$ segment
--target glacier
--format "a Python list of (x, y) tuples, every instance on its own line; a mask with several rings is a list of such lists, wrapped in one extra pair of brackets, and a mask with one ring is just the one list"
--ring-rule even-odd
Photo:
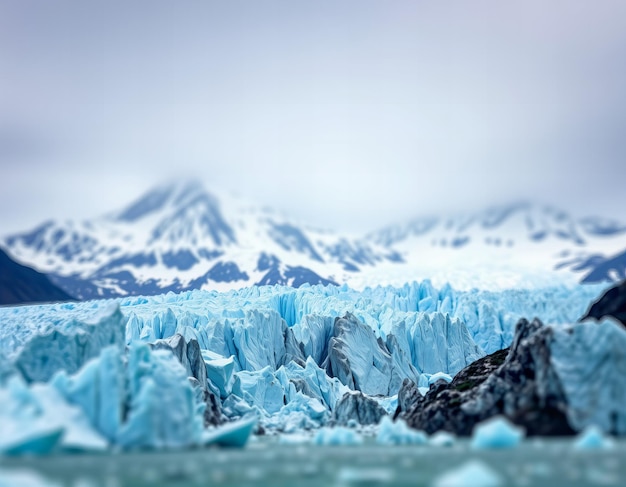
[[(442, 381), (449, 382), (457, 372), (484, 355), (509, 346), (518, 318), (538, 316), (556, 326), (574, 322), (599, 292), (599, 286), (563, 286), (538, 290), (458, 291), (447, 285), (436, 289), (428, 280), (399, 287), (376, 287), (357, 291), (346, 286), (261, 286), (226, 292), (198, 291), (87, 302), (0, 308), (0, 392), (14, 402), (28, 396), (37, 407), (36, 421), (3, 408), (0, 418), (5, 423), (39, 425), (54, 409), (71, 411), (76, 424), (84, 426), (84, 436), (64, 422), (58, 424), (64, 433), (51, 448), (99, 449), (116, 446), (125, 449), (148, 448), (185, 448), (204, 445), (209, 439), (221, 437), (211, 429), (240, 418), (243, 430), (230, 436), (236, 439), (254, 424), (259, 431), (295, 433), (371, 418), (373, 423), (396, 409), (400, 387), (406, 378), (424, 389)], [(589, 408), (571, 380), (564, 386), (575, 407), (573, 420), (582, 427), (595, 420), (606, 423), (606, 417), (582, 417)], [(555, 364), (564, 378), (581, 373), (565, 362)], [(559, 361), (558, 346), (568, 347), (569, 332), (554, 346), (554, 361)], [(320, 433), (319, 442), (332, 442), (332, 434)], [(605, 341), (616, 339), (596, 328)], [(368, 410), (359, 416), (362, 403)], [(14, 397), (18, 382), (21, 393)]]

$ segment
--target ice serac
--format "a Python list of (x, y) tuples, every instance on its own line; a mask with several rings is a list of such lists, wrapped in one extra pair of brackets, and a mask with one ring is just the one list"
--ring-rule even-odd
[(394, 393), (395, 383), (398, 387), (404, 378), (402, 373), (395, 368), (392, 359), (391, 354), (382, 340), (376, 338), (372, 329), (359, 321), (354, 315), (348, 313), (342, 318), (336, 318), (334, 326), (333, 335), (329, 342), (326, 369), (330, 376), (339, 378), (343, 383), (352, 389), (359, 390), (367, 394), (390, 395)]
[(119, 443), (126, 448), (181, 448), (200, 444), (203, 432), (205, 404), (198, 401), (184, 368), (171, 351), (162, 350), (151, 351), (146, 344), (132, 344), (130, 351), (127, 373), (129, 401), (129, 411), (125, 422), (121, 427), (117, 438)]
[[(398, 369), (408, 362), (415, 367), (405, 369), (404, 377), (414, 379), (418, 373), (448, 373), (453, 375), (470, 363), (483, 356), (484, 352), (474, 341), (467, 328), (461, 320), (450, 317), (449, 313), (435, 312), (412, 312), (403, 314), (398, 313), (394, 316), (384, 320), (381, 329), (387, 336), (386, 343), (393, 356)], [(401, 384), (394, 384), (395, 391)]]
[(179, 448), (199, 445), (204, 425), (204, 414), (206, 406), (201, 394), (194, 388), (184, 367), (170, 349), (152, 350), (148, 345), (137, 342), (131, 345), (127, 362), (118, 348), (110, 347), (104, 350), (101, 355), (84, 366), (77, 374), (70, 376), (62, 372), (53, 379), (52, 384), (68, 402), (80, 408), (89, 420), (90, 424), (113, 444), (118, 444), (125, 448)]
[[(97, 356), (103, 348), (112, 345), (123, 346), (125, 331), (125, 320), (117, 303), (109, 303), (105, 306), (93, 310), (91, 314), (83, 317), (84, 313), (68, 314), (65, 319), (58, 316), (44, 314), (30, 319), (40, 319), (36, 325), (37, 331), (26, 338), (13, 362), (15, 367), (28, 382), (46, 382), (58, 371), (66, 371), (71, 374), (77, 371), (90, 359)], [(68, 304), (66, 309), (71, 310), (72, 305)]]
[(210, 383), (207, 377), (207, 368), (203, 358), (202, 353), (197, 340), (192, 338), (187, 341), (182, 335), (177, 333), (169, 338), (156, 341), (153, 345), (154, 350), (171, 350), (176, 358), (184, 367), (188, 377), (192, 379), (192, 384), (196, 385), (200, 389), (199, 393), (202, 401), (206, 403), (206, 408), (204, 412), (204, 419), (205, 425), (216, 425), (221, 423), (221, 406), (215, 393), (219, 394), (219, 389), (214, 384)]
[(89, 419), (91, 425), (95, 428), (111, 442), (115, 442), (124, 416), (126, 392), (126, 381), (122, 353), (118, 347), (107, 347), (102, 352), (99, 357), (90, 361), (74, 375), (69, 375), (64, 371), (60, 371), (53, 379), (51, 383), (69, 403), (76, 405), (84, 412)]

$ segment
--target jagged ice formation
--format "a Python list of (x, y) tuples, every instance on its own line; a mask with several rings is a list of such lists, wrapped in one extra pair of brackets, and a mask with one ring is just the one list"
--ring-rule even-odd
[[(399, 388), (406, 379), (423, 391), (442, 378), (448, 378), (482, 356), (508, 346), (513, 337), (515, 324), (522, 316), (539, 316), (549, 324), (571, 323), (585, 311), (588, 302), (599, 292), (597, 286), (492, 292), (471, 291), (459, 292), (446, 285), (439, 290), (426, 281), (399, 287), (379, 287), (356, 291), (345, 286), (255, 287), (222, 293), (201, 291), (103, 301), (0, 308), (0, 382), (7, 391), (34, 390), (30, 385), (15, 386), (15, 374), (27, 383), (48, 382), (41, 387), (52, 388), (65, 404), (76, 409), (82, 420), (104, 444), (117, 444), (125, 448), (148, 447), (184, 447), (202, 444), (205, 427), (231, 419), (257, 414), (263, 427), (287, 432), (322, 427), (335, 417), (346, 421), (360, 406), (334, 411), (340, 401), (349, 391), (358, 391), (378, 402), (387, 413), (394, 411)], [(381, 409), (363, 400), (378, 418)], [(568, 376), (565, 367), (560, 376)]]

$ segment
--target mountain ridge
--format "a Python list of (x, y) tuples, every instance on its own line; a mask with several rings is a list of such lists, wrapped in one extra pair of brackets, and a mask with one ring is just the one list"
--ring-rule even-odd
[(177, 291), (199, 288), (222, 290), (258, 284), (348, 284), (359, 287), (378, 284), (399, 284), (417, 279), (431, 278), (466, 287), (487, 282), (487, 287), (515, 286), (529, 279), (558, 279), (573, 282), (579, 280), (581, 272), (610, 279), (607, 273), (594, 273), (588, 262), (584, 269), (571, 263), (597, 256), (615, 255), (626, 250), (626, 225), (602, 218), (576, 218), (557, 208), (522, 201), (471, 214), (417, 218), (360, 236), (350, 236), (302, 225), (277, 212), (226, 194), (209, 193), (199, 182), (176, 182), (154, 188), (123, 208), (92, 220), (59, 222), (48, 221), (28, 232), (7, 236), (3, 242), (11, 255), (50, 275), (53, 281), (80, 298), (107, 297)]

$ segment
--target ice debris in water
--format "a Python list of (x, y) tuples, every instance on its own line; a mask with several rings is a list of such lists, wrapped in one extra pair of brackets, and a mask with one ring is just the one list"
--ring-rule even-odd
[(499, 487), (503, 485), (503, 480), (501, 476), (491, 468), (483, 462), (478, 460), (471, 460), (458, 467), (436, 478), (431, 487)]
[(378, 433), (376, 439), (376, 443), (383, 445), (396, 445), (417, 444), (422, 445), (428, 442), (427, 436), (424, 432), (415, 430), (409, 427), (403, 419), (397, 419), (394, 423), (389, 416), (384, 416), (379, 425)]
[(325, 427), (318, 430), (314, 438), (314, 442), (316, 445), (327, 446), (344, 446), (359, 445), (363, 443), (362, 437), (355, 430), (339, 426), (337, 427)]
[(41, 476), (30, 470), (8, 470), (0, 469), (0, 487), (59, 487), (59, 484)]
[(594, 425), (590, 425), (579, 434), (574, 443), (574, 448), (578, 450), (604, 450), (613, 448), (615, 444), (613, 440), (609, 437), (605, 436), (601, 429)]
[(523, 428), (517, 427), (504, 417), (500, 416), (496, 416), (476, 425), (473, 432), (471, 444), (472, 448), (479, 449), (494, 449), (511, 448), (516, 446), (521, 442), (525, 435)]
[(392, 482), (394, 478), (394, 470), (387, 468), (364, 468), (344, 467), (339, 470), (337, 477), (338, 485), (373, 485), (386, 484)]
[(279, 439), (279, 444), (286, 445), (296, 445), (307, 444), (311, 442), (312, 437), (306, 434), (298, 433), (291, 433), (289, 434), (282, 434)]
[(453, 434), (446, 431), (440, 430), (431, 436), (428, 441), (429, 444), (436, 447), (450, 447), (456, 445), (456, 436)]
[(205, 431), (202, 438), (203, 445), (215, 445), (229, 447), (235, 447), (240, 448), (246, 445), (258, 421), (256, 417), (252, 417), (229, 423), (210, 430)]

